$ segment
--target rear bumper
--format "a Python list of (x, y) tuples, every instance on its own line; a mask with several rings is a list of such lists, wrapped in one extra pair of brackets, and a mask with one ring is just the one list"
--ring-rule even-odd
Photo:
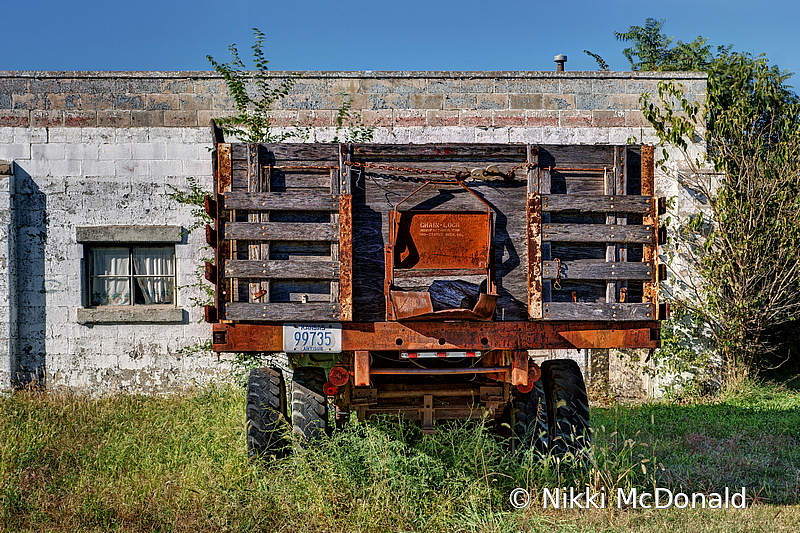
[[(365, 351), (452, 350), (458, 349), (477, 350), (580, 349), (625, 348), (660, 348), (660, 321), (637, 322), (402, 322), (342, 323), (342, 352)], [(213, 350), (217, 352), (283, 352), (283, 329), (281, 323), (260, 324), (216, 323), (213, 327)]]

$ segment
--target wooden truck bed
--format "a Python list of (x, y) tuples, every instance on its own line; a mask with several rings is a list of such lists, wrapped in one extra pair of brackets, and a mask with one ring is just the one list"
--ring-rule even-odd
[[(208, 240), (215, 248), (215, 263), (207, 266), (207, 278), (218, 286), (215, 305), (207, 308), (207, 319), (215, 324), (214, 349), (220, 351), (280, 351), (281, 322), (342, 322), (344, 350), (389, 349), (428, 346), (437, 338), (441, 347), (489, 346), (499, 348), (658, 347), (658, 321), (667, 311), (658, 303), (658, 282), (664, 271), (657, 263), (658, 214), (664, 203), (653, 197), (653, 149), (649, 146), (576, 146), (501, 144), (380, 145), (376, 144), (218, 144), (215, 149), (215, 190), (206, 207), (217, 223), (208, 229)], [(416, 311), (412, 305), (428, 305), (433, 300), (433, 312)], [(471, 314), (478, 298), (483, 300), (482, 313)], [(459, 306), (459, 290), (464, 290), (464, 305)]]

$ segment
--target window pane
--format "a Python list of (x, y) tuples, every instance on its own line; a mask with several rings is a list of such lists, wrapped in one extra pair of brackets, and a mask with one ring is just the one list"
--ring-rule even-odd
[(102, 278), (94, 277), (92, 280), (92, 305), (130, 305), (130, 278)]
[[(174, 293), (174, 278), (175, 272), (174, 249), (163, 247), (154, 247), (150, 248), (135, 248), (133, 253), (135, 281), (142, 297), (142, 304), (168, 304), (173, 303)], [(157, 277), (137, 277), (139, 276), (159, 276)]]
[[(92, 253), (93, 268), (92, 273), (92, 305), (130, 305), (131, 301), (130, 294), (130, 278), (121, 276), (130, 276), (130, 253), (128, 248), (93, 248)], [(114, 276), (100, 278), (96, 276)]]

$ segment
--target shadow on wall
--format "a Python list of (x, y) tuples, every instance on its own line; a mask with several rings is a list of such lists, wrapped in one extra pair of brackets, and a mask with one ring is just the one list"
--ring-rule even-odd
[(15, 164), (11, 192), (11, 209), (9, 228), (9, 251), (10, 269), (9, 290), (11, 353), (11, 385), (15, 388), (45, 385), (45, 362), (46, 358), (45, 341), (46, 322), (45, 265), (45, 246), (47, 234), (46, 196), (38, 187), (27, 172)]

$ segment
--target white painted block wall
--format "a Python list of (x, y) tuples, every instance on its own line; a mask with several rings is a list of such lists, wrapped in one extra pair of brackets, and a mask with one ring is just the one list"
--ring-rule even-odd
[[(84, 128), (72, 127), (30, 128), (4, 127), (0, 129), (0, 159), (14, 161), (15, 177), (0, 175), (0, 388), (9, 387), (15, 329), (23, 333), (17, 343), (34, 352), (24, 356), (43, 365), (47, 387), (77, 387), (98, 391), (168, 391), (226, 376), (231, 368), (230, 357), (218, 361), (215, 355), (182, 354), (180, 350), (210, 339), (210, 326), (200, 322), (203, 310), (192, 307), (191, 298), (200, 296), (196, 290), (181, 288), (176, 304), (189, 312), (187, 324), (154, 324), (80, 325), (75, 318), (81, 303), (83, 247), (76, 242), (76, 227), (96, 225), (193, 225), (190, 208), (168, 200), (168, 187), (185, 188), (189, 176), (209, 191), (211, 187), (210, 133), (207, 128)], [(650, 130), (622, 127), (595, 128), (535, 127), (412, 127), (376, 128), (373, 140), (380, 143), (472, 142), (566, 144), (624, 144), (630, 139), (646, 143), (657, 142)], [(189, 236), (187, 243), (175, 246), (179, 287), (195, 283), (194, 272), (204, 257), (204, 235), (200, 229)], [(16, 231), (21, 241), (17, 245), (20, 286), (13, 290), (14, 244), (8, 229), (12, 221), (26, 223)], [(657, 176), (657, 195), (685, 197), (678, 185)], [(38, 304), (15, 320), (14, 297)], [(331, 140), (333, 128), (312, 129), (312, 141)], [(579, 359), (583, 367), (586, 354), (572, 350), (567, 356)]]

